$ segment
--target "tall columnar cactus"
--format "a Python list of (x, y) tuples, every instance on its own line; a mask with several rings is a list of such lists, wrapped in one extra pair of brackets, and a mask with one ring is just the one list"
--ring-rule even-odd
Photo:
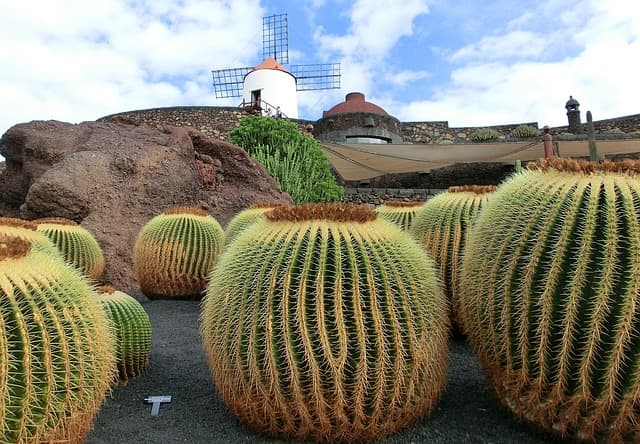
[(38, 231), (37, 230), (38, 225), (33, 222), (15, 218), (10, 218), (0, 217), (0, 233), (15, 236), (27, 241), (31, 244), (34, 249), (39, 249), (58, 257), (63, 257), (60, 251), (46, 235)]
[(229, 246), (212, 272), (202, 310), (201, 333), (215, 383), (224, 401), (233, 413), (256, 430), (273, 436), (324, 441), (358, 441), (380, 438), (401, 428), (430, 411), (443, 389), (446, 377), (448, 326), (447, 301), (441, 291), (432, 262), (423, 250), (404, 232), (389, 222), (377, 218), (377, 212), (365, 207), (345, 204), (310, 204), (299, 206), (283, 206), (266, 213), (266, 218), (245, 231)]
[(251, 225), (264, 218), (264, 213), (282, 205), (283, 204), (266, 202), (252, 205), (252, 206), (240, 212), (230, 221), (225, 230), (224, 245), (227, 246), (241, 233)]
[(405, 231), (409, 230), (413, 219), (424, 203), (423, 201), (386, 201), (385, 203), (377, 207), (376, 210), (380, 217), (398, 225)]
[(49, 218), (43, 218), (32, 221), (38, 225), (38, 230), (47, 236), (58, 248), (67, 261), (74, 265), (86, 275), (90, 278), (96, 281), (100, 280), (103, 274), (105, 265), (103, 253), (97, 241), (89, 231), (71, 220), (63, 218), (53, 217)]
[(94, 418), (114, 378), (114, 348), (107, 318), (88, 281), (78, 270), (57, 257), (32, 246), (28, 241), (15, 236), (0, 233), (0, 443), (82, 442), (90, 429)]
[(438, 195), (427, 201), (415, 217), (409, 232), (425, 249), (435, 261), (439, 272), (439, 276), (452, 307), (452, 324), (457, 334), (462, 331), (458, 314), (458, 275), (470, 227), (481, 209), (487, 202), (491, 194), (497, 188), (493, 186), (457, 186), (449, 188), (447, 192)]
[(151, 347), (151, 323), (148, 315), (142, 306), (137, 300), (125, 293), (108, 286), (102, 286), (97, 288), (98, 295), (112, 325), (115, 337), (116, 355), (116, 362), (120, 381), (126, 383), (129, 378), (135, 378), (141, 375), (149, 363)]
[(526, 421), (570, 439), (609, 442), (637, 442), (640, 431), (638, 412), (640, 397), (640, 166), (637, 161), (593, 163), (555, 158), (530, 165), (530, 170), (514, 177), (500, 187), (480, 214), (470, 234), (462, 266), (460, 304), (467, 334), (488, 379), (504, 405)]
[(139, 232), (134, 248), (134, 263), (138, 279), (142, 292), (150, 298), (201, 299), (206, 285), (208, 275), (215, 263), (223, 246), (224, 231), (218, 222), (204, 211), (198, 208), (178, 207), (166, 211), (150, 220)]

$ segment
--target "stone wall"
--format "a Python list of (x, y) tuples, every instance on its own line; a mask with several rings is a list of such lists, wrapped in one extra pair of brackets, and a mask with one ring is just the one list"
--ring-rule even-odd
[(511, 132), (517, 127), (521, 125), (526, 125), (538, 128), (538, 122), (529, 122), (513, 124), (478, 127), (449, 127), (448, 121), (435, 121), (433, 122), (408, 122), (400, 124), (402, 137), (405, 143), (472, 143), (470, 137), (473, 132), (481, 128), (490, 128), (497, 131), (501, 140), (513, 140), (510, 136)]
[[(604, 132), (617, 129), (627, 134), (627, 135), (640, 136), (640, 114), (631, 115), (594, 121), (594, 127), (596, 134), (602, 137), (606, 136)], [(555, 127), (551, 128), (551, 133), (554, 135), (561, 135), (569, 132), (568, 125), (566, 126)], [(586, 112), (584, 115), (580, 117), (585, 120), (581, 123), (583, 134), (586, 134)]]
[(325, 141), (343, 142), (348, 142), (348, 137), (353, 137), (358, 136), (384, 138), (389, 140), (392, 143), (402, 143), (403, 141), (400, 135), (400, 123), (396, 118), (374, 113), (353, 112), (334, 115), (319, 119), (314, 125), (314, 134), (318, 140)]
[(445, 189), (409, 189), (387, 188), (355, 188), (347, 187), (345, 190), (345, 200), (350, 203), (361, 204), (367, 204), (375, 206), (381, 205), (386, 201), (392, 200), (407, 201), (425, 201), (439, 193), (446, 191)]

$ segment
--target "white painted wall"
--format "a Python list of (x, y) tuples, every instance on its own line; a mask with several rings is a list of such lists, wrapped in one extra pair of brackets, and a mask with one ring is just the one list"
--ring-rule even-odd
[[(252, 101), (251, 91), (260, 89), (262, 101), (272, 105), (271, 115), (275, 116), (278, 105), (282, 113), (288, 118), (298, 119), (298, 113), (296, 84), (294, 76), (289, 73), (273, 69), (258, 69), (247, 74), (244, 79), (243, 90), (243, 99), (246, 104)], [(262, 110), (263, 115), (267, 115), (268, 111), (266, 107)]]

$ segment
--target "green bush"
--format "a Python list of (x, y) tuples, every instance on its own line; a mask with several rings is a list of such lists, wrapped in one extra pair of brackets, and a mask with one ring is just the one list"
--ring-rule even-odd
[(323, 152), (320, 144), (315, 140), (300, 133), (296, 124), (287, 120), (257, 116), (243, 119), (238, 127), (231, 131), (230, 136), (233, 143), (244, 148), (248, 154), (264, 166), (267, 171), (276, 181), (282, 190), (288, 193), (295, 203), (336, 201), (342, 199), (344, 195), (344, 189), (339, 186), (331, 173), (329, 160)]
[(534, 138), (539, 136), (540, 134), (538, 129), (532, 126), (528, 125), (518, 125), (511, 133), (512, 138)]
[(472, 141), (477, 143), (482, 142), (486, 142), (493, 141), (498, 139), (500, 135), (496, 130), (489, 128), (482, 128), (477, 130), (470, 134), (470, 138)]

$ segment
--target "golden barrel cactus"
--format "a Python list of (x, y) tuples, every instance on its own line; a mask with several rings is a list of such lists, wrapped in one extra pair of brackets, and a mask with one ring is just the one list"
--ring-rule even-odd
[(95, 281), (99, 281), (103, 275), (105, 263), (103, 253), (101, 248), (94, 236), (89, 231), (72, 220), (56, 217), (44, 218), (33, 221), (38, 227), (38, 231), (44, 234), (56, 245), (66, 260), (75, 266), (87, 276)]
[(541, 428), (571, 440), (594, 442), (638, 442), (640, 438), (639, 406), (640, 396), (640, 163), (636, 161), (594, 163), (563, 159), (540, 160), (501, 186), (483, 209), (470, 233), (461, 271), (460, 308), (467, 334), (491, 385), (504, 405), (521, 418)]
[(151, 299), (167, 298), (182, 299), (201, 299), (206, 286), (207, 278), (217, 259), (223, 246), (224, 231), (215, 218), (198, 208), (177, 207), (168, 210), (150, 220), (139, 232), (134, 248), (134, 265), (142, 292)]
[(444, 387), (446, 376), (448, 329), (447, 302), (440, 288), (432, 262), (423, 250), (397, 226), (378, 218), (376, 212), (366, 207), (346, 204), (308, 204), (299, 206), (283, 206), (266, 213), (266, 218), (246, 230), (229, 246), (212, 272), (201, 314), (201, 333), (215, 383), (225, 403), (234, 414), (254, 429), (272, 436), (301, 440), (334, 441), (358, 441), (378, 439), (394, 432), (426, 414), (432, 409)]
[(392, 201), (387, 201), (377, 207), (376, 210), (380, 217), (396, 224), (406, 231), (409, 229), (416, 214), (422, 207), (425, 203), (422, 201)]
[(114, 336), (116, 359), (120, 382), (126, 383), (129, 379), (139, 377), (149, 364), (151, 349), (151, 343), (152, 335), (150, 319), (143, 307), (136, 299), (125, 293), (108, 286), (101, 286), (95, 289), (112, 325)]
[(451, 302), (452, 312), (451, 318), (455, 333), (461, 333), (460, 320), (458, 314), (458, 296), (457, 291), (459, 270), (470, 227), (481, 209), (487, 202), (491, 194), (497, 187), (487, 186), (469, 185), (471, 186), (454, 186), (449, 188), (447, 192), (438, 194), (424, 204), (417, 213), (409, 232), (434, 260), (439, 271), (439, 277), (444, 287), (445, 293)]
[(61, 259), (32, 246), (28, 241), (12, 235), (0, 234), (0, 443), (83, 442), (114, 378), (114, 350), (107, 318), (88, 281), (79, 271)]
[(62, 253), (60, 251), (46, 235), (37, 230), (38, 226), (35, 222), (14, 218), (0, 217), (0, 233), (15, 236), (27, 241), (31, 244), (33, 249), (40, 249), (54, 256), (62, 257)]
[(282, 205), (278, 203), (270, 203), (266, 202), (252, 205), (251, 207), (241, 211), (233, 217), (225, 229), (224, 244), (226, 246), (230, 244), (237, 236), (250, 226), (258, 221), (263, 219), (266, 212)]

